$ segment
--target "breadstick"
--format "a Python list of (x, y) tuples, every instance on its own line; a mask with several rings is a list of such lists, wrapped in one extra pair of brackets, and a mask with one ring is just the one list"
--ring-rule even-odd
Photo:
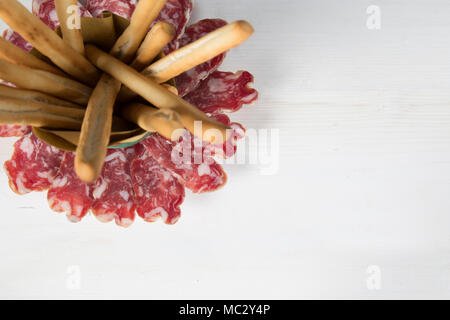
[[(111, 131), (111, 121), (114, 103), (121, 86), (121, 83), (117, 80), (112, 78), (108, 75), (103, 75), (98, 83), (90, 100), (89, 99), (88, 110), (84, 119), (80, 141), (77, 149), (75, 161), (75, 169), (79, 178), (86, 182), (93, 182), (100, 175)], [(111, 54), (121, 60), (128, 62), (133, 58), (148, 29), (152, 22), (158, 15), (167, 0), (142, 0), (139, 1), (131, 19), (130, 24), (116, 42), (111, 50)]]
[(0, 37), (0, 58), (19, 65), (31, 68), (47, 71), (58, 75), (65, 76), (65, 75), (62, 71), (55, 67), (28, 53), (6, 40)]
[(192, 43), (169, 54), (151, 65), (141, 73), (146, 76), (151, 78), (159, 83), (165, 82), (188, 70), (209, 60), (220, 54), (229, 50), (241, 44), (245, 41), (253, 34), (254, 29), (248, 22), (240, 20), (229, 24), (212, 32)]
[(21, 4), (16, 0), (0, 0), (0, 18), (44, 55), (48, 57), (52, 62), (68, 74), (85, 83), (94, 86), (101, 75), (96, 68), (84, 57), (71, 47), (53, 31), (41, 21), (33, 15)]
[[(180, 116), (184, 126), (191, 132), (199, 136), (199, 138), (203, 138), (205, 131), (212, 129), (219, 131), (221, 136), (210, 137), (209, 142), (213, 142), (219, 144), (225, 141), (228, 136), (227, 127), (223, 124), (210, 118), (204, 113), (186, 101), (171, 92), (155, 82), (147, 78), (135, 70), (99, 49), (91, 45), (86, 45), (86, 54), (90, 61), (102, 70), (110, 74), (125, 85), (140, 95), (152, 104), (159, 108), (170, 109), (178, 113)], [(202, 121), (201, 132), (195, 129), (195, 122)]]
[(110, 138), (112, 122), (112, 117), (115, 100), (120, 88), (121, 83), (104, 73), (93, 92), (87, 108), (81, 131), (79, 142), (76, 152), (75, 163), (75, 170), (78, 176), (82, 181), (90, 183), (95, 181), (101, 172), (108, 145)]
[(73, 108), (84, 109), (84, 107), (80, 105), (76, 104), (42, 93), (36, 91), (19, 89), (20, 88), (15, 88), (4, 85), (0, 85), (0, 96), (4, 97), (22, 99), (22, 100), (38, 102), (56, 105), (66, 107)]
[[(248, 22), (240, 20), (229, 24), (210, 33), (186, 46), (175, 51), (157, 61), (142, 71), (143, 75), (159, 83), (163, 83), (196, 66), (201, 64), (230, 49), (239, 45), (248, 39), (253, 34), (254, 29)], [(119, 101), (126, 102), (136, 97), (136, 93), (124, 86), (119, 95)]]
[(140, 0), (138, 3), (130, 21), (130, 25), (128, 27), (119, 38), (111, 50), (111, 55), (126, 63), (129, 63), (135, 54), (138, 48), (145, 36), (151, 24), (157, 17), (167, 1), (168, 0)]
[[(64, 40), (74, 49), (81, 54), (84, 55), (84, 45), (83, 38), (81, 32), (81, 25), (77, 26), (71, 18), (76, 13), (80, 18), (80, 12), (78, 6), (78, 0), (55, 0), (55, 4), (57, 13), (61, 28), (62, 35)], [(75, 13), (71, 8), (76, 8)]]
[(180, 116), (175, 111), (168, 109), (159, 109), (139, 103), (131, 103), (121, 108), (120, 113), (126, 119), (138, 125), (143, 129), (147, 131), (156, 131), (168, 139), (172, 139), (174, 131), (178, 129), (184, 129)]
[(138, 71), (142, 71), (146, 67), (156, 58), (161, 51), (173, 38), (175, 34), (175, 29), (170, 23), (161, 21), (155, 24), (148, 33), (140, 47), (137, 52), (136, 57), (134, 61), (130, 66)]
[(180, 94), (179, 93), (178, 90), (175, 86), (165, 83), (166, 84), (161, 84), (161, 86), (162, 86), (168, 90), (176, 95)]
[(32, 69), (16, 65), (1, 59), (0, 60), (0, 78), (1, 78), (14, 84), (23, 89), (33, 90), (53, 95), (56, 97), (80, 104), (84, 105), (88, 102), (92, 89), (76, 81), (50, 73), (45, 71)]
[(64, 107), (43, 103), (14, 98), (0, 97), (0, 123), (5, 124), (15, 124), (30, 125), (38, 127), (59, 128), (73, 129), (78, 130), (81, 126), (82, 121), (84, 114), (84, 110)]

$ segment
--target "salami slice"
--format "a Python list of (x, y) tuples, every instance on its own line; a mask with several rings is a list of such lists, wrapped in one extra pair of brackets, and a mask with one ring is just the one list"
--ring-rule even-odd
[(184, 32), (187, 24), (190, 18), (193, 8), (193, 0), (168, 0), (165, 6), (164, 6), (155, 22), (164, 21), (171, 23), (174, 27), (176, 31), (175, 35), (173, 39), (164, 50), (166, 54), (178, 48), (178, 41)]
[[(59, 27), (60, 23), (57, 14), (54, 0), (33, 0), (32, 5), (32, 11), (34, 15), (38, 17), (47, 25), (54, 30)], [(91, 17), (91, 15), (87, 9), (79, 2), (78, 3), (81, 17)]]
[[(21, 137), (30, 132), (31, 128), (30, 126), (16, 125), (0, 125), (0, 137)], [(26, 40), (21, 37), (18, 33), (8, 29), (2, 32), (2, 36), (4, 39), (10, 42), (23, 50), (28, 52), (31, 51), (32, 47)], [(11, 86), (15, 86), (11, 84), (0, 80), (0, 83), (6, 85)]]
[(92, 187), (92, 194), (94, 201), (92, 207), (93, 214), (102, 222), (107, 222), (115, 220), (118, 226), (129, 227), (133, 222), (135, 218), (135, 202), (131, 176), (130, 171), (129, 158), (131, 158), (130, 151), (134, 151), (133, 147), (126, 149), (112, 149), (108, 151), (102, 171), (100, 176)]
[(137, 1), (135, 0), (88, 0), (86, 6), (87, 10), (95, 17), (102, 17), (102, 13), (105, 11), (109, 11), (115, 14), (123, 17), (130, 20), (131, 16), (135, 9)]
[(204, 112), (213, 114), (219, 111), (234, 112), (238, 111), (244, 104), (250, 104), (258, 98), (258, 92), (250, 86), (253, 84), (254, 78), (249, 72), (244, 71), (240, 71), (236, 73), (215, 71), (207, 79), (201, 82), (197, 88), (184, 97), (184, 98)]
[(70, 221), (75, 222), (79, 222), (87, 214), (93, 203), (92, 190), (92, 185), (85, 183), (78, 179), (74, 169), (74, 154), (71, 152), (66, 152), (59, 170), (47, 194), (47, 198), (51, 209), (57, 212), (64, 212)]
[(2, 37), (17, 46), (23, 50), (27, 52), (30, 52), (33, 46), (24, 39), (16, 32), (9, 29), (3, 31)]
[[(225, 52), (208, 61), (187, 71), (175, 78), (176, 85), (180, 96), (184, 96), (189, 93), (197, 87), (201, 81), (207, 79), (209, 75), (219, 68), (225, 58)], [(179, 40), (179, 47), (182, 47), (223, 26), (227, 24), (226, 21), (219, 19), (204, 19), (186, 28), (185, 32)]]
[(209, 116), (214, 119), (226, 125), (232, 129), (232, 133), (228, 139), (223, 145), (219, 145), (211, 144), (205, 142), (204, 148), (207, 149), (210, 154), (220, 156), (224, 158), (228, 158), (233, 156), (237, 150), (236, 141), (241, 139), (245, 137), (246, 130), (241, 124), (237, 123), (232, 123), (229, 117), (225, 114), (218, 112), (214, 114), (210, 114)]
[(146, 149), (160, 165), (169, 171), (183, 184), (195, 193), (200, 193), (214, 191), (222, 187), (227, 182), (227, 177), (222, 167), (205, 150), (202, 144), (194, 145), (194, 140), (189, 132), (186, 131), (186, 134), (182, 136), (178, 142), (174, 143), (157, 134), (153, 134), (142, 142)]
[(21, 137), (30, 132), (31, 131), (31, 127), (27, 126), (17, 125), (0, 125), (0, 137)]
[(147, 222), (154, 222), (161, 218), (165, 223), (170, 224), (176, 223), (180, 216), (180, 206), (184, 199), (185, 193), (184, 188), (170, 172), (158, 164), (158, 163), (145, 148), (142, 144), (135, 145), (136, 155), (131, 165), (131, 171), (133, 182), (134, 190), (136, 197), (138, 214)]
[(18, 194), (25, 194), (34, 191), (42, 191), (48, 189), (54, 180), (61, 162), (63, 158), (64, 152), (45, 143), (32, 134), (28, 134), (17, 141), (14, 146), (14, 152), (11, 159), (5, 162), (4, 167), (8, 176), (11, 189)]

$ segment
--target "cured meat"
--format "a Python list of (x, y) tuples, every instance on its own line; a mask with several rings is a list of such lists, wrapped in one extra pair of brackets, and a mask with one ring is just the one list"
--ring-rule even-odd
[(176, 223), (180, 216), (180, 206), (184, 199), (185, 193), (184, 188), (170, 172), (158, 164), (158, 163), (145, 148), (142, 144), (135, 145), (136, 155), (131, 165), (131, 171), (136, 199), (137, 205), (137, 212), (146, 222), (154, 222), (161, 218), (165, 223), (170, 224)]
[(218, 189), (226, 183), (227, 177), (222, 167), (206, 151), (201, 142), (194, 144), (195, 140), (188, 131), (182, 136), (178, 142), (174, 143), (157, 134), (153, 134), (141, 142), (147, 150), (159, 164), (168, 170), (184, 185), (195, 193), (200, 193), (213, 191)]
[(78, 179), (74, 169), (74, 154), (71, 152), (66, 152), (57, 174), (47, 194), (47, 198), (51, 209), (57, 212), (64, 212), (70, 221), (75, 222), (79, 222), (87, 214), (93, 203), (92, 190), (92, 185), (85, 183)]
[[(223, 53), (208, 61), (185, 72), (175, 78), (176, 85), (180, 96), (182, 97), (189, 93), (197, 87), (201, 81), (207, 79), (209, 75), (219, 68), (225, 58), (226, 53)], [(178, 41), (179, 47), (182, 47), (227, 24), (226, 21), (219, 19), (204, 19), (186, 28), (185, 32)]]
[(232, 157), (237, 151), (236, 141), (241, 139), (245, 137), (246, 130), (241, 124), (237, 123), (232, 123), (229, 117), (225, 114), (218, 112), (214, 113), (216, 114), (211, 114), (210, 117), (230, 127), (232, 131), (231, 135), (225, 143), (221, 145), (210, 144), (205, 142), (204, 148), (208, 149), (208, 151), (213, 155), (217, 155), (226, 158)]
[(123, 17), (129, 20), (134, 12), (137, 2), (136, 0), (88, 0), (86, 4), (87, 10), (95, 17), (102, 17), (102, 13), (105, 11), (109, 11), (115, 14)]
[(32, 134), (28, 134), (16, 142), (14, 146), (14, 152), (12, 158), (4, 163), (4, 167), (8, 176), (11, 189), (18, 194), (25, 194), (34, 191), (42, 191), (48, 189), (54, 180), (64, 155), (64, 152), (47, 144)]
[(249, 72), (244, 71), (240, 71), (236, 73), (215, 71), (207, 79), (202, 81), (197, 88), (187, 95), (184, 98), (204, 112), (210, 114), (211, 117), (231, 127), (233, 131), (231, 136), (223, 146), (211, 145), (206, 146), (213, 154), (217, 154), (226, 157), (230, 157), (234, 155), (236, 151), (236, 141), (245, 136), (245, 130), (242, 125), (236, 123), (232, 123), (227, 115), (222, 112), (234, 112), (238, 110), (245, 104), (253, 103), (258, 97), (258, 93), (255, 89), (251, 88), (254, 78)]
[(0, 125), (0, 137), (21, 137), (30, 132), (31, 131), (31, 127), (27, 126), (17, 125)]
[[(47, 25), (54, 30), (59, 27), (60, 23), (57, 14), (54, 0), (33, 0), (32, 5), (32, 11), (34, 15), (38, 17)], [(91, 15), (85, 7), (79, 2), (78, 3), (81, 17), (91, 17)]]
[(23, 50), (27, 52), (31, 51), (32, 47), (33, 46), (24, 39), (16, 32), (9, 29), (3, 31), (2, 37), (17, 46)]
[(168, 0), (165, 6), (164, 6), (155, 22), (164, 21), (171, 23), (174, 27), (176, 31), (175, 35), (172, 41), (168, 44), (164, 50), (166, 54), (178, 48), (178, 41), (184, 32), (187, 24), (190, 18), (193, 8), (193, 0)]
[(244, 71), (240, 71), (236, 73), (215, 71), (205, 80), (201, 82), (197, 88), (184, 97), (185, 99), (204, 112), (213, 114), (219, 111), (234, 112), (238, 111), (244, 104), (250, 104), (258, 98), (258, 92), (251, 87), (255, 78), (248, 72)]
[(118, 225), (125, 227), (131, 226), (135, 218), (135, 209), (136, 209), (130, 169), (129, 158), (131, 158), (130, 152), (135, 152), (132, 147), (127, 149), (110, 149), (107, 154), (103, 168), (100, 176), (92, 187), (92, 194), (94, 201), (92, 208), (93, 213), (101, 222), (108, 222), (114, 219)]

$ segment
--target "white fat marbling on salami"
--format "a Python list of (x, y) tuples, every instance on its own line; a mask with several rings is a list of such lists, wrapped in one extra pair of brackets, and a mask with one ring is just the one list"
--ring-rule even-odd
[(168, 0), (157, 18), (154, 23), (161, 21), (165, 21), (171, 23), (175, 29), (175, 34), (173, 40), (163, 49), (166, 54), (176, 49), (178, 49), (179, 45), (179, 40), (185, 31), (186, 27), (191, 15), (193, 8), (193, 0)]
[[(225, 57), (225, 52), (208, 61), (187, 71), (175, 78), (176, 85), (179, 92), (179, 95), (183, 97), (195, 89), (201, 81), (207, 79), (209, 75), (218, 69), (222, 63)], [(219, 19), (204, 19), (186, 28), (185, 32), (178, 41), (179, 47), (183, 47), (217, 29), (226, 25), (226, 21)]]
[(123, 17), (129, 20), (133, 13), (136, 6), (137, 2), (136, 0), (88, 0), (86, 4), (87, 10), (95, 17), (102, 17), (103, 11), (109, 11), (115, 14)]
[[(191, 134), (187, 130), (178, 142), (172, 142), (157, 134), (153, 134), (141, 142), (148, 152), (157, 162), (160, 165), (166, 169), (186, 187), (196, 193), (208, 192), (216, 190), (222, 187), (227, 182), (227, 177), (223, 169), (210, 155), (203, 146), (198, 150), (194, 147), (194, 141)], [(177, 154), (182, 154), (183, 156), (177, 157), (173, 157)], [(203, 154), (198, 155), (199, 151)]]
[(135, 200), (130, 171), (129, 157), (133, 157), (128, 147), (127, 149), (116, 149), (108, 150), (102, 171), (100, 176), (94, 184), (92, 193), (94, 200), (92, 207), (92, 212), (100, 221), (105, 222), (115, 220), (118, 225), (128, 227), (135, 218)]
[(5, 162), (4, 167), (9, 179), (9, 184), (13, 191), (19, 194), (25, 194), (34, 191), (42, 191), (48, 189), (55, 178), (64, 154), (64, 152), (45, 143), (32, 134), (28, 134), (16, 142), (14, 146), (14, 151), (11, 160)]
[(55, 180), (49, 190), (47, 196), (48, 202), (51, 209), (57, 212), (62, 212), (66, 214), (70, 221), (75, 222), (79, 222), (89, 211), (93, 202), (92, 193), (92, 186), (81, 181), (77, 176), (74, 169), (74, 154), (71, 152), (66, 152)]
[(131, 172), (136, 198), (137, 212), (146, 222), (154, 222), (161, 218), (166, 224), (173, 224), (180, 218), (180, 206), (184, 200), (185, 193), (184, 188), (177, 179), (172, 176), (169, 171), (162, 167), (158, 163), (149, 153), (143, 145), (139, 144), (135, 146), (136, 155), (131, 164)]

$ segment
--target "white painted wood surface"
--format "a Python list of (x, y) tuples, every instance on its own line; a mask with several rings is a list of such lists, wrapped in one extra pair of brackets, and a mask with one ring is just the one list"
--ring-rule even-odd
[[(255, 86), (260, 92), (260, 101), (232, 116), (236, 120), (253, 129), (279, 129), (279, 172), (270, 176), (262, 175), (258, 165), (226, 165), (230, 183), (220, 192), (201, 196), (188, 193), (180, 222), (174, 227), (137, 221), (129, 230), (101, 224), (91, 217), (76, 225), (68, 223), (64, 217), (50, 212), (43, 193), (19, 197), (10, 192), (5, 174), (0, 177), (0, 197), (3, 207), (0, 228), (0, 297), (133, 298), (450, 298), (450, 36), (450, 2), (442, 0), (344, 0), (340, 1), (326, 0), (248, 0), (197, 0), (193, 20), (209, 17), (221, 17), (230, 20), (246, 18), (255, 26), (257, 33), (248, 43), (230, 52), (222, 71), (247, 69), (256, 76)], [(366, 24), (369, 5), (378, 5), (381, 11), (381, 30), (369, 30)], [(13, 139), (0, 140), (0, 161), (6, 160), (11, 153)], [(66, 286), (78, 269), (81, 273), (81, 288)], [(381, 287), (376, 291), (366, 282), (379, 278)]]

